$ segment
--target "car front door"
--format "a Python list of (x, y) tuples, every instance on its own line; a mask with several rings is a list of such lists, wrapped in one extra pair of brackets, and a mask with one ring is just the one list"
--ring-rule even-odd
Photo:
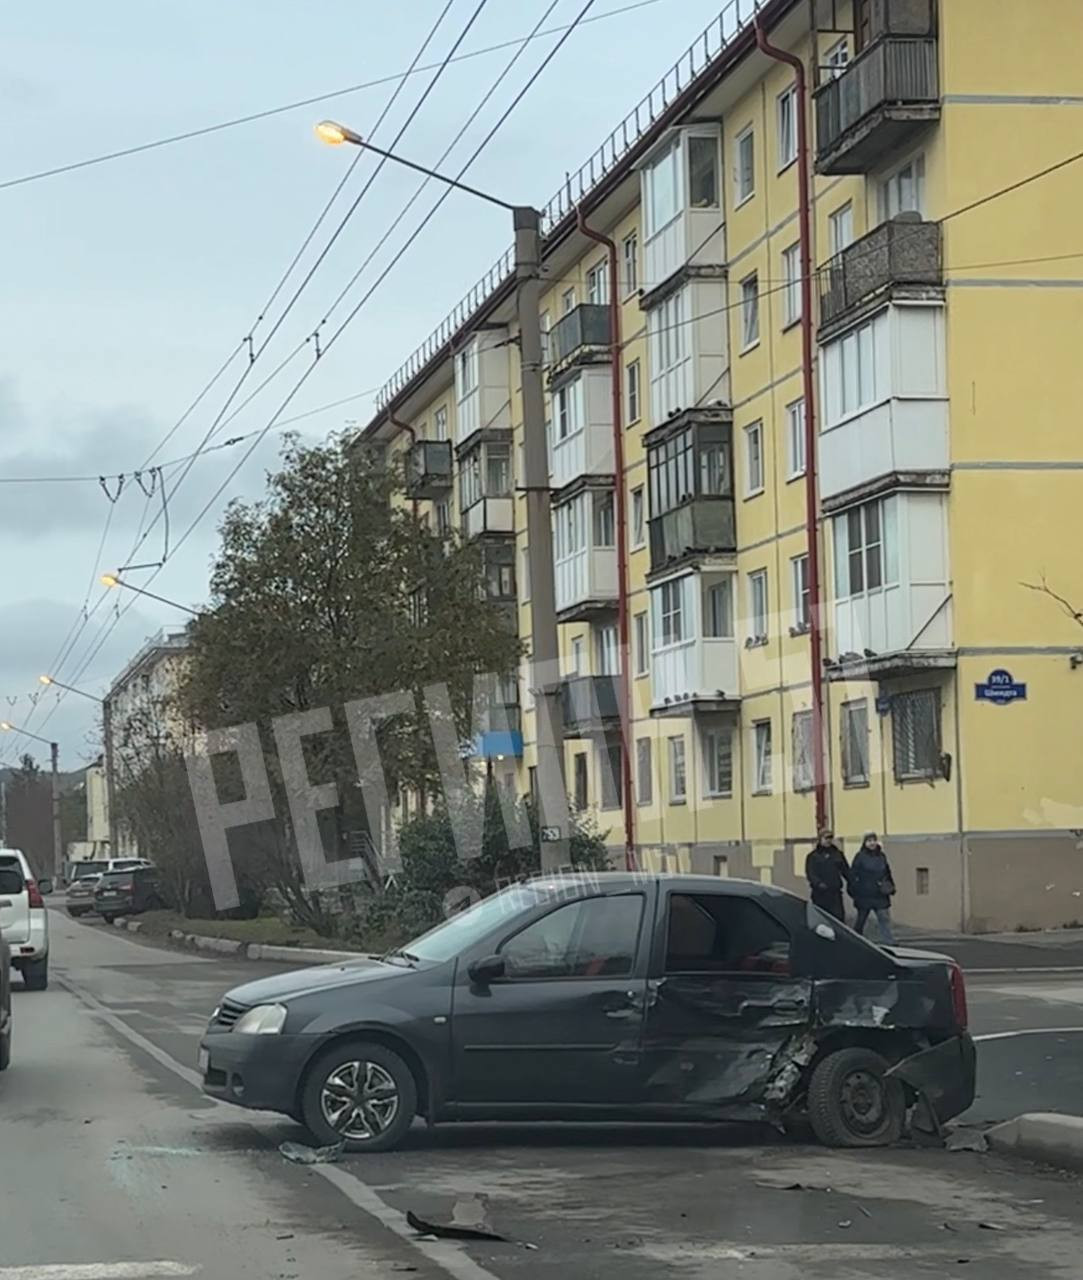
[(780, 1049), (809, 1025), (811, 1014), (811, 980), (792, 976), (790, 934), (784, 925), (750, 894), (665, 888), (659, 909), (666, 914), (651, 965), (643, 1045), (643, 1101), (649, 1104), (711, 1108), (718, 1106), (755, 1108), (781, 1064)]
[(509, 932), (494, 949), (503, 964), (503, 975), (490, 981), (476, 982), (461, 961), (457, 979), (452, 1020), (456, 1102), (464, 1104), (620, 1104), (632, 1101), (636, 1087), (646, 987), (647, 942), (647, 900), (643, 891), (555, 901), (544, 913)]

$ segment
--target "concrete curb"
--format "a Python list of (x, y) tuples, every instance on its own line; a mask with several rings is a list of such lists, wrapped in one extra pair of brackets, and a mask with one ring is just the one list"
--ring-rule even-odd
[(1068, 1115), (1055, 1113), (1029, 1113), (998, 1125), (986, 1131), (984, 1135), (990, 1147), (1001, 1153), (1076, 1172), (1083, 1172), (1083, 1116)]
[[(222, 937), (190, 934), (179, 930), (171, 930), (168, 937), (171, 942), (197, 950), (227, 955), (245, 955), (248, 959), (292, 963), (300, 965), (320, 965), (335, 964), (360, 958), (360, 953), (262, 944), (246, 944), (242, 941)], [(113, 926), (136, 934), (142, 931), (142, 921), (118, 918), (113, 921)]]
[(247, 948), (248, 959), (293, 962), (308, 965), (336, 964), (362, 958), (359, 953), (339, 951), (289, 947), (263, 944), (249, 944)]

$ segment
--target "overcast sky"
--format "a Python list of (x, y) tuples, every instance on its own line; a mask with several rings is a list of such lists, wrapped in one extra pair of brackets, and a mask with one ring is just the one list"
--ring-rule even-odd
[[(241, 342), (356, 152), (320, 146), (310, 130), (325, 115), (370, 129), (395, 86), (388, 85), (116, 161), (0, 190), (0, 234), (5, 250), (0, 339), (0, 477), (130, 473), (141, 465), (217, 368)], [(0, 21), (0, 182), (406, 70), (446, 0), (324, 0), (317, 6), (285, 0), (114, 0), (55, 0), (47, 5), (6, 5)], [(114, 503), (97, 483), (0, 485), (5, 594), (0, 661), (0, 715), (59, 740), (63, 767), (73, 768), (96, 753), (96, 707), (81, 697), (28, 699), (86, 605), (93, 613), (58, 674), (98, 694), (151, 633), (184, 620), (176, 611), (117, 591), (101, 606), (96, 576), (125, 562), (144, 520), (159, 517), (135, 559), (154, 562), (164, 551), (159, 495), (129, 479)], [(470, 181), (524, 202), (543, 203), (720, 11), (724, 0), (658, 0), (579, 29), (470, 172)], [(390, 375), (511, 241), (506, 214), (455, 194), (290, 404), (291, 415), (376, 387)], [(387, 167), (249, 377), (237, 405), (313, 328), (417, 185), (414, 175)], [(434, 163), (514, 51), (507, 50), (452, 64), (398, 146), (403, 155)], [(257, 496), (279, 445), (271, 435), (152, 584), (161, 595), (190, 604), (204, 599), (219, 514), (231, 495)], [(189, 525), (247, 447), (241, 444), (197, 460), (169, 507), (173, 540)], [(550, 0), (490, 0), (462, 45), (463, 52), (528, 34)], [(194, 451), (243, 369), (243, 354), (154, 460), (166, 462)], [(557, 38), (551, 35), (529, 49), (447, 164), (467, 156)], [(303, 353), (214, 438), (219, 441), (262, 427), (305, 366)], [(438, 62), (460, 33), (479, 0), (456, 0), (422, 62)], [(368, 396), (297, 424), (314, 438), (372, 413)], [(390, 143), (432, 72), (411, 78), (375, 140)], [(436, 197), (426, 193), (361, 281), (357, 297)], [(365, 156), (324, 228), (331, 230), (373, 169)], [(137, 600), (87, 664), (112, 608)], [(547, 26), (571, 21), (583, 0), (560, 0)], [(603, 15), (631, 0), (596, 0), (592, 14)], [(22, 743), (2, 738), (0, 762), (18, 755)]]

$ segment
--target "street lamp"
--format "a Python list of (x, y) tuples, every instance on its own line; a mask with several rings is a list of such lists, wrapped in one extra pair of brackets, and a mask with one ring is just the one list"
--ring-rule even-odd
[(5, 720), (0, 722), (0, 731), (19, 733), (30, 739), (47, 744), (50, 748), (51, 770), (51, 786), (54, 878), (59, 881), (63, 874), (63, 857), (58, 766), (58, 743), (18, 727)]
[(199, 616), (199, 611), (141, 588), (123, 580), (116, 574), (107, 573), (100, 576), (101, 584), (110, 589), (121, 587), (138, 594), (165, 604), (194, 616)]
[(115, 854), (117, 848), (115, 831), (114, 774), (114, 765), (111, 703), (108, 697), (101, 698), (84, 690), (63, 683), (48, 674), (43, 674), (38, 677), (41, 684), (73, 693), (99, 704), (102, 710), (107, 802), (107, 825), (110, 850)]
[(519, 337), (524, 439), (524, 481), (531, 590), (533, 680), (537, 705), (538, 782), (542, 809), (542, 868), (549, 872), (569, 864), (567, 793), (564, 776), (563, 705), (555, 677), (559, 667), (549, 482), (542, 369), (542, 339), (540, 323), (541, 259), (541, 213), (533, 207), (513, 204), (377, 146), (339, 122), (323, 121), (314, 127), (318, 138), (331, 145), (350, 143), (512, 213), (515, 239), (516, 305)]

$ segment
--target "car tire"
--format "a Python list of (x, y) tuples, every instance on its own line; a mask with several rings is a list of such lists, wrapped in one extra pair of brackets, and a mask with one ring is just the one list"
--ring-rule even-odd
[(27, 962), (23, 970), (24, 983), (27, 990), (34, 991), (45, 991), (48, 987), (48, 957)]
[(105, 924), (112, 925), (115, 918), (112, 914), (108, 913), (102, 913), (101, 917)]
[[(321, 1147), (345, 1143), (346, 1149), (353, 1152), (383, 1152), (397, 1147), (409, 1129), (417, 1110), (417, 1090), (412, 1071), (400, 1055), (382, 1045), (358, 1039), (340, 1043), (318, 1057), (306, 1074), (300, 1097), (300, 1114), (304, 1124)], [(335, 1116), (336, 1100), (341, 1101), (343, 1109), (341, 1116)]]
[(823, 1145), (831, 1147), (874, 1147), (891, 1145), (901, 1137), (905, 1119), (905, 1095), (901, 1082), (885, 1077), (889, 1064), (880, 1054), (861, 1046), (831, 1052), (814, 1067), (808, 1087), (808, 1118), (816, 1137)]
[(86, 910), (77, 910), (70, 907), (68, 909), (68, 913), (71, 918), (76, 919), (80, 918), (86, 914)]

